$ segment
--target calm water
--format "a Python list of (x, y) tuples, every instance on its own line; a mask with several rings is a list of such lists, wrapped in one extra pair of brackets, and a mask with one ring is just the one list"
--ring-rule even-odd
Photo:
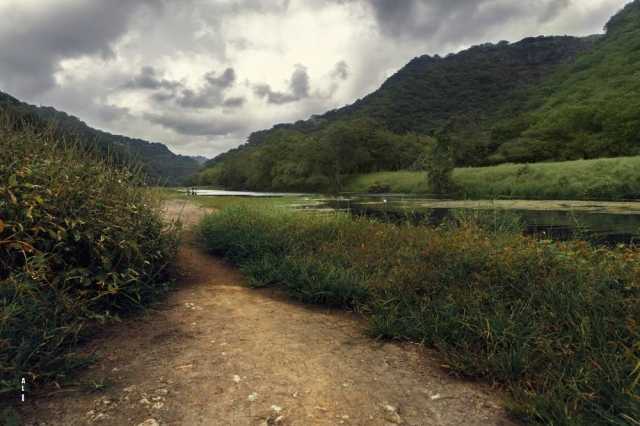
[[(262, 192), (234, 191), (219, 190), (209, 189), (195, 189), (196, 195), (201, 196), (235, 196), (258, 197), (296, 197), (304, 195), (304, 194)], [(184, 190), (181, 192), (188, 192), (188, 190)]]
[(532, 201), (524, 200), (447, 200), (423, 198), (412, 196), (390, 194), (384, 195), (355, 195), (331, 196), (279, 193), (239, 192), (216, 190), (198, 190), (198, 195), (209, 196), (286, 197), (292, 197), (292, 208), (319, 211), (346, 211), (358, 215), (364, 215), (392, 222), (411, 221), (415, 223), (426, 223), (436, 225), (459, 216), (461, 212), (469, 214), (480, 214), (498, 221), (506, 215), (518, 218), (527, 233), (555, 239), (565, 239), (575, 237), (584, 238), (594, 242), (610, 244), (627, 243), (640, 243), (640, 201), (626, 202), (567, 201), (557, 200)]
[(518, 219), (526, 233), (554, 239), (582, 238), (598, 243), (611, 244), (626, 243), (640, 243), (640, 202), (616, 202), (560, 201), (553, 200), (539, 201), (517, 200), (442, 200), (392, 195), (383, 196), (359, 195), (358, 196), (338, 197), (319, 201), (319, 206), (326, 206), (356, 214), (371, 216), (384, 220), (398, 222), (407, 221), (437, 225), (445, 221), (454, 219), (462, 213), (482, 216), (485, 222), (508, 222)]

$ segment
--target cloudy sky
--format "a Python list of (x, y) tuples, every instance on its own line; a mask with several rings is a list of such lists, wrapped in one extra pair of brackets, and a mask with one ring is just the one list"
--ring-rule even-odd
[(167, 144), (175, 153), (214, 156), (242, 143), (252, 131), (271, 127), (275, 123), (294, 121), (348, 104), (376, 89), (389, 76), (415, 56), (455, 52), (475, 44), (505, 40), (516, 41), (530, 35), (584, 35), (602, 32), (603, 24), (628, 0), (0, 0), (0, 89), (33, 104), (50, 105), (77, 116), (96, 128)]

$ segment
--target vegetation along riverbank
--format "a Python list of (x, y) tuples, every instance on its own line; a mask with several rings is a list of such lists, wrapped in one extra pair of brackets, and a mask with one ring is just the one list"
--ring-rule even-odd
[(511, 393), (510, 411), (524, 421), (546, 424), (631, 424), (639, 418), (638, 383), (640, 379), (640, 329), (636, 320), (640, 317), (640, 253), (632, 247), (600, 248), (578, 241), (557, 243), (525, 237), (508, 227), (479, 224), (469, 220), (436, 228), (386, 224), (339, 214), (307, 214), (276, 209), (233, 206), (205, 218), (200, 227), (200, 236), (210, 252), (223, 255), (240, 266), (255, 287), (278, 286), (304, 302), (353, 308), (368, 316), (372, 335), (418, 341), (439, 349), (445, 367), (464, 376), (481, 378), (505, 387)]
[(75, 344), (89, 336), (96, 327), (139, 309), (169, 289), (168, 267), (178, 244), (175, 229), (163, 222), (158, 198), (150, 192), (138, 175), (127, 168), (115, 166), (72, 143), (63, 143), (43, 132), (21, 129), (4, 122), (0, 128), (0, 151), (5, 161), (0, 162), (0, 313), (0, 399), (19, 400), (20, 382), (24, 377), (28, 391), (45, 382), (65, 383), (73, 369), (87, 364), (89, 360), (74, 353)]
[[(622, 157), (620, 158), (525, 164), (505, 164), (491, 167), (463, 168), (454, 169), (451, 175), (454, 193), (450, 195), (465, 198), (482, 199), (503, 198), (540, 199), (600, 199), (619, 200), (640, 198), (640, 157)], [(407, 171), (397, 171), (356, 175), (347, 179), (344, 191), (349, 192), (382, 192), (416, 194), (431, 194), (435, 192), (423, 172)]]

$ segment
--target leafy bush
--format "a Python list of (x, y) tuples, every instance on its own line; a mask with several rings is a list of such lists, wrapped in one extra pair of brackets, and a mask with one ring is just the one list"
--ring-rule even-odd
[(169, 286), (167, 266), (176, 249), (176, 233), (162, 222), (158, 203), (142, 185), (135, 173), (127, 169), (114, 167), (71, 144), (64, 144), (28, 129), (14, 131), (4, 124), (0, 129), (0, 319), (0, 397), (18, 389), (18, 379), (25, 376), (30, 384), (64, 379), (70, 369), (83, 362), (72, 353), (73, 345), (95, 325), (138, 309), (164, 292)]
[(449, 369), (471, 377), (482, 377), (510, 390), (510, 412), (526, 421), (557, 425), (634, 424), (640, 422), (640, 401), (637, 390), (640, 377), (640, 251), (627, 247), (612, 249), (594, 247), (579, 241), (564, 243), (541, 242), (511, 231), (513, 224), (479, 226), (473, 221), (461, 219), (459, 225), (436, 228), (386, 224), (342, 215), (317, 215), (233, 206), (203, 220), (199, 233), (209, 250), (224, 254), (242, 267), (256, 285), (275, 285), (308, 302), (355, 307), (369, 316), (374, 335), (420, 341), (439, 349)]

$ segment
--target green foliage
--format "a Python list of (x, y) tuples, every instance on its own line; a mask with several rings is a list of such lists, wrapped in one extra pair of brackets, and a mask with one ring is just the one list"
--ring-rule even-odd
[[(619, 200), (640, 198), (640, 157), (623, 157), (618, 158), (591, 160), (583, 160), (552, 163), (520, 164), (505, 164), (491, 167), (471, 168), (456, 168), (451, 175), (455, 190), (459, 194), (468, 198), (485, 199), (502, 198), (547, 199), (598, 199)], [(397, 171), (399, 172), (383, 172), (351, 176), (346, 183), (345, 190), (351, 192), (365, 192), (375, 183), (387, 188), (387, 192), (429, 194), (434, 192), (424, 178), (424, 172)]]
[(504, 143), (490, 158), (491, 162), (514, 161), (530, 161), (609, 157), (640, 154), (640, 145), (638, 139), (640, 132), (640, 83), (637, 76), (640, 71), (640, 1), (634, 0), (610, 20), (606, 27), (607, 34), (595, 42), (593, 49), (580, 55), (574, 63), (562, 69), (540, 87), (530, 91), (527, 107), (520, 114), (504, 119), (499, 128), (510, 128), (514, 131), (507, 137), (497, 138), (496, 142)]
[(50, 107), (39, 107), (21, 102), (0, 91), (0, 112), (5, 116), (11, 116), (11, 124), (17, 127), (25, 126), (50, 131), (60, 140), (75, 141), (85, 149), (89, 149), (99, 154), (103, 157), (125, 165), (139, 165), (149, 180), (156, 184), (175, 185), (182, 183), (200, 168), (198, 162), (192, 158), (174, 154), (164, 145), (112, 134), (91, 128), (77, 118)]
[(228, 188), (237, 189), (295, 191), (340, 191), (343, 187), (345, 177), (351, 174), (382, 170), (397, 170), (409, 167), (424, 150), (431, 139), (414, 135), (399, 136), (381, 128), (370, 120), (359, 120), (348, 123), (337, 122), (316, 135), (310, 136), (300, 132), (281, 129), (270, 134), (264, 142), (231, 152), (199, 174), (194, 180), (199, 184), (212, 185), (221, 185)]
[(138, 309), (167, 290), (169, 285), (167, 266), (175, 254), (176, 238), (174, 230), (163, 223), (159, 203), (141, 183), (140, 178), (128, 169), (116, 167), (90, 153), (81, 152), (76, 144), (66, 145), (49, 136), (27, 129), (17, 131), (5, 125), (0, 128), (0, 218), (0, 396), (14, 397), (20, 378), (24, 376), (31, 385), (49, 381), (64, 381), (69, 371), (87, 362), (73, 353), (73, 346), (95, 326)]
[(426, 171), (428, 184), (434, 194), (451, 194), (454, 190), (454, 186), (452, 180), (452, 175), (454, 168), (454, 162), (452, 150), (452, 145), (443, 137), (438, 139), (427, 148), (425, 156), (422, 162)]
[(554, 243), (538, 241), (511, 231), (511, 222), (485, 228), (463, 219), (458, 225), (438, 228), (392, 225), (340, 215), (316, 215), (276, 210), (235, 207), (204, 218), (199, 232), (207, 248), (239, 264), (255, 284), (280, 286), (296, 297), (307, 302), (353, 307), (368, 315), (373, 335), (421, 341), (440, 350), (444, 364), (453, 371), (472, 377), (481, 377), (504, 386), (511, 395), (510, 412), (528, 422), (562, 425), (633, 424), (640, 422), (638, 387), (640, 376), (640, 252), (631, 248), (606, 249), (593, 247), (583, 242)]

